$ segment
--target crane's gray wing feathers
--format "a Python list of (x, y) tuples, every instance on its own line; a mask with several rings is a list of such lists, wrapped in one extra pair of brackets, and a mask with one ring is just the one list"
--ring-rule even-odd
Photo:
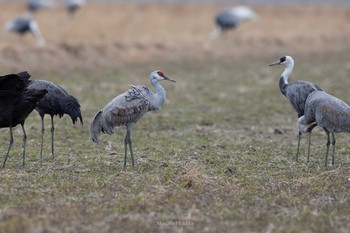
[(111, 103), (107, 105), (103, 112), (106, 117), (111, 123), (114, 126), (125, 125), (128, 123), (136, 123), (145, 113), (149, 111), (149, 92), (148, 94), (149, 89), (142, 86), (132, 86), (132, 88), (126, 92), (116, 97)]
[(311, 94), (308, 98), (305, 105), (305, 115), (306, 123), (308, 123), (316, 121), (319, 126), (327, 128), (331, 132), (350, 132), (350, 107), (343, 101), (337, 98), (322, 91), (316, 91)]
[(143, 86), (132, 86), (132, 88), (126, 92), (116, 97), (109, 103), (99, 112), (95, 116), (90, 125), (90, 133), (91, 137), (94, 142), (98, 142), (98, 138), (101, 132), (109, 134), (114, 134), (114, 128), (118, 126), (136, 123), (143, 115), (149, 111), (149, 100), (151, 92), (147, 87)]
[(290, 103), (296, 112), (297, 112), (298, 118), (304, 115), (305, 103), (306, 100), (311, 93), (317, 90), (324, 91), (320, 87), (312, 83), (303, 81), (298, 81), (288, 84), (286, 95)]
[(331, 132), (350, 132), (350, 107), (346, 103), (341, 100), (337, 98), (327, 94), (324, 98), (320, 99), (322, 102), (317, 106), (316, 113), (316, 120), (321, 127), (325, 127)]
[(149, 104), (147, 100), (142, 99), (136, 100), (135, 99), (130, 102), (133, 102), (133, 106), (126, 107), (116, 107), (114, 111), (109, 113), (111, 123), (116, 126), (121, 125), (125, 125), (129, 123), (136, 123), (147, 111), (148, 113), (148, 106)]

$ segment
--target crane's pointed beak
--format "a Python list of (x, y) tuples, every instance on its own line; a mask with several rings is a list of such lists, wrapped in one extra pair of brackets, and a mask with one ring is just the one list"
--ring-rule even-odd
[(170, 81), (176, 83), (176, 81), (169, 78), (168, 77), (164, 77), (164, 80)]
[(274, 62), (270, 64), (269, 65), (269, 66), (273, 66), (278, 65), (280, 64), (280, 60)]

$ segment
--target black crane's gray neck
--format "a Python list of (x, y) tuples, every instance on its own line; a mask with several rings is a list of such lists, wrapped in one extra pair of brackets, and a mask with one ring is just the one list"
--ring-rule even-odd
[(294, 67), (294, 63), (292, 62), (287, 65), (286, 65), (285, 69), (281, 75), (279, 82), (279, 86), (281, 91), (283, 95), (286, 95), (286, 90), (288, 83), (288, 79)]
[(286, 90), (288, 83), (287, 79), (286, 79), (282, 76), (281, 76), (279, 81), (279, 85), (281, 93), (286, 96)]

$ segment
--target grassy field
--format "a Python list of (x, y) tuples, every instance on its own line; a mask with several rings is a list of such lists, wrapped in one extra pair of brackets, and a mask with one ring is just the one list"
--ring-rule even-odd
[[(71, 20), (61, 9), (41, 13), (37, 16), (48, 46), (40, 49), (29, 35), (25, 37), (21, 45), (17, 37), (1, 32), (0, 53), (0, 66), (2, 73), (17, 72), (24, 69), (32, 73), (34, 79), (44, 79), (60, 84), (80, 100), (85, 125), (73, 125), (67, 116), (56, 120), (56, 144), (57, 158), (52, 162), (50, 151), (50, 120), (46, 119), (46, 132), (43, 164), (39, 163), (40, 131), (40, 118), (36, 112), (32, 113), (26, 123), (28, 139), (27, 148), (28, 152), (26, 168), (21, 168), (22, 134), (20, 126), (15, 128), (15, 142), (5, 169), (0, 169), (0, 232), (87, 232), (291, 232), (350, 232), (350, 134), (337, 134), (336, 165), (324, 167), (326, 137), (321, 129), (315, 128), (312, 139), (311, 162), (306, 164), (307, 143), (305, 134), (302, 141), (300, 162), (295, 162), (297, 136), (296, 115), (278, 89), (278, 79), (284, 67), (267, 67), (284, 54), (292, 55), (297, 65), (289, 81), (301, 79), (316, 83), (332, 94), (350, 103), (348, 88), (350, 84), (350, 25), (350, 8), (309, 6), (305, 7), (255, 7), (261, 18), (258, 22), (248, 22), (237, 30), (216, 41), (209, 41), (208, 34), (212, 28), (212, 15), (224, 6), (208, 5), (132, 5), (88, 6)], [(161, 69), (178, 83), (163, 83), (168, 99), (161, 111), (147, 114), (135, 127), (132, 134), (136, 165), (132, 170), (130, 159), (124, 172), (123, 161), (125, 128), (118, 128), (113, 136), (103, 135), (99, 144), (92, 143), (88, 133), (89, 120), (114, 97), (128, 89), (130, 84), (148, 84), (148, 76), (154, 69)], [(7, 11), (0, 16), (1, 23), (22, 9), (20, 5), (5, 5)], [(1, 154), (5, 154), (9, 140), (9, 129), (1, 129)], [(201, 10), (195, 18), (193, 14), (199, 6)], [(51, 31), (50, 25), (62, 25)], [(130, 20), (131, 27), (124, 25)]]

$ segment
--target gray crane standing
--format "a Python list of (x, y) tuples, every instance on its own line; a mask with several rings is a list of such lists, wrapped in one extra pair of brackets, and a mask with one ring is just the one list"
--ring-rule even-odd
[(132, 149), (131, 130), (138, 120), (145, 114), (150, 111), (159, 110), (165, 102), (166, 96), (164, 88), (160, 85), (159, 81), (165, 80), (175, 82), (175, 81), (167, 77), (162, 71), (156, 70), (151, 73), (150, 78), (151, 83), (156, 90), (155, 94), (147, 86), (134, 86), (124, 93), (116, 97), (110, 102), (100, 111), (94, 117), (90, 125), (90, 136), (94, 142), (98, 143), (98, 138), (101, 133), (113, 134), (115, 126), (126, 126), (126, 134), (124, 143), (125, 147), (124, 170), (126, 166), (127, 152), (127, 146), (129, 146), (132, 161), (132, 165), (134, 168), (134, 158)]
[(218, 13), (215, 18), (216, 29), (210, 33), (210, 35), (213, 39), (217, 38), (224, 32), (235, 28), (241, 23), (244, 21), (249, 20), (253, 20), (257, 19), (257, 14), (250, 8), (246, 6), (238, 6), (228, 9), (224, 10)]
[[(286, 96), (292, 106), (297, 113), (298, 118), (304, 115), (305, 102), (307, 98), (312, 92), (317, 90), (320, 91), (324, 90), (317, 85), (310, 82), (304, 81), (296, 81), (288, 84), (288, 78), (293, 70), (294, 66), (294, 61), (291, 56), (283, 56), (278, 60), (269, 65), (271, 66), (278, 65), (284, 65), (285, 69), (281, 75), (279, 82), (280, 92), (285, 96)], [(302, 132), (299, 130), (298, 141), (297, 152), (296, 157), (296, 161), (298, 161), (300, 142)], [(311, 132), (309, 135), (308, 156), (307, 160), (309, 163), (310, 150), (311, 136)]]
[(48, 91), (44, 98), (39, 102), (35, 109), (39, 114), (41, 118), (42, 125), (41, 132), (41, 138), (40, 159), (42, 162), (42, 156), (44, 136), (45, 127), (44, 126), (44, 118), (45, 114), (50, 115), (51, 119), (51, 139), (52, 159), (56, 158), (55, 157), (54, 142), (54, 122), (53, 118), (56, 114), (61, 118), (64, 114), (68, 114), (71, 118), (74, 125), (77, 121), (79, 117), (81, 124), (83, 124), (83, 121), (80, 109), (80, 105), (75, 97), (68, 94), (68, 92), (60, 86), (51, 82), (44, 80), (32, 80), (29, 85), (28, 89), (38, 90), (42, 90), (44, 89)]
[(327, 135), (327, 147), (325, 159), (325, 166), (327, 166), (328, 161), (328, 157), (330, 142), (330, 138), (329, 134), (332, 133), (332, 165), (334, 165), (335, 139), (334, 133), (341, 132), (350, 132), (350, 106), (343, 101), (331, 95), (321, 91), (315, 91), (310, 94), (305, 103), (305, 111), (303, 116), (298, 119), (298, 127), (301, 132), (311, 132), (314, 127), (318, 125), (323, 128)]
[(23, 72), (16, 74), (11, 74), (3, 76), (0, 76), (0, 128), (10, 127), (10, 141), (6, 155), (3, 164), (4, 168), (8, 157), (8, 156), (13, 144), (13, 137), (12, 128), (21, 123), (23, 134), (23, 167), (25, 164), (26, 146), (26, 142), (27, 138), (24, 126), (25, 120), (34, 109), (39, 101), (44, 97), (47, 92), (45, 89), (41, 90), (33, 90), (27, 89), (27, 87), (30, 76), (28, 72)]
[(9, 32), (13, 32), (17, 33), (21, 36), (22, 36), (29, 32), (33, 34), (39, 46), (43, 46), (45, 45), (45, 41), (42, 36), (37, 22), (33, 19), (30, 17), (24, 16), (20, 16), (22, 17), (17, 17), (10, 21), (5, 25), (5, 29)]

